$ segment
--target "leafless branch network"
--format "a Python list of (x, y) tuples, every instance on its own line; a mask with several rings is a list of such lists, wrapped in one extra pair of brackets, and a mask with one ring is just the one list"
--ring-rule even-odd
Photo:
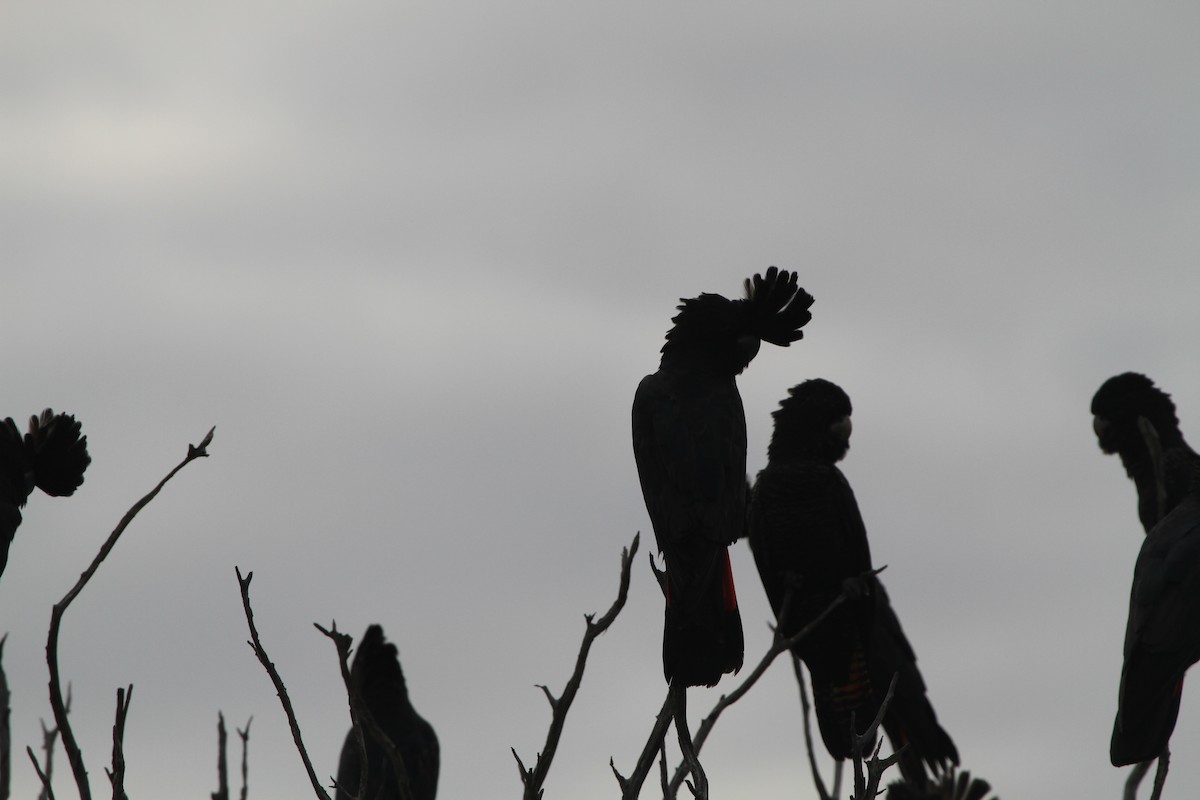
[[(872, 800), (880, 794), (879, 787), (885, 770), (899, 761), (900, 750), (883, 759), (879, 759), (883, 738), (878, 732), (888, 707), (892, 700), (898, 675), (893, 675), (886, 694), (873, 721), (862, 734), (855, 733), (853, 737), (852, 751), (854, 766), (854, 778), (855, 790), (851, 800)], [(866, 771), (864, 776), (864, 756), (872, 741), (876, 742), (870, 758), (865, 761)]]
[[(199, 445), (189, 445), (186, 457), (161, 480), (153, 489), (130, 508), (103, 544), (92, 562), (69, 592), (53, 606), (46, 648), (49, 677), (50, 703), (63, 745), (78, 788), (81, 800), (91, 800), (91, 790), (81, 752), (68, 719), (62, 695), (58, 661), (58, 642), (61, 623), (66, 610), (83, 589), (113, 548), (124, 531), (140, 511), (154, 499), (162, 489), (177, 473), (194, 460), (208, 456), (207, 447), (211, 442), (215, 431), (215, 427), (208, 432)], [(48, 782), (44, 780), (43, 785), (48, 787)]]
[(527, 768), (513, 747), (512, 752), (517, 763), (524, 788), (523, 796), (524, 800), (537, 800), (543, 796), (543, 786), (561, 737), (567, 714), (580, 687), (588, 655), (593, 642), (611, 626), (626, 603), (630, 582), (631, 564), (639, 546), (640, 534), (635, 534), (630, 546), (622, 550), (618, 595), (608, 611), (598, 620), (591, 614), (585, 614), (586, 629), (573, 672), (559, 697), (555, 698), (546, 686), (540, 686), (551, 707), (552, 717), (545, 744), (538, 755), (532, 768)]

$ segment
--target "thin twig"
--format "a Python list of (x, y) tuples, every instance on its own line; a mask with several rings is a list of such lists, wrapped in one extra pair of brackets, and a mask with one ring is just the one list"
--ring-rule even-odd
[[(763, 675), (777, 656), (786, 651), (807, 636), (847, 599), (844, 593), (838, 595), (821, 613), (796, 633), (785, 638), (776, 635), (771, 646), (756, 666), (739, 685), (729, 695), (722, 695), (712, 710), (702, 721), (694, 738), (695, 750), (699, 752), (720, 715), (724, 710), (742, 698)], [(671, 782), (672, 791), (677, 792), (690, 771), (686, 761), (678, 765)]]
[(658, 763), (660, 768), (660, 781), (663, 794), (664, 800), (675, 800), (675, 796), (670, 791), (665, 736), (664, 736), (660, 743)]
[(669, 690), (663, 705), (657, 717), (648, 739), (639, 757), (634, 770), (628, 778), (622, 776), (615, 766), (614, 760), (610, 757), (610, 768), (617, 780), (622, 793), (622, 800), (637, 800), (643, 784), (654, 762), (655, 756), (661, 751), (665, 754), (665, 737), (672, 718), (672, 696)]
[[(58, 728), (48, 729), (45, 724), (44, 720), (39, 720), (43, 733), (43, 747), (45, 763), (45, 771), (46, 781), (39, 795), (39, 800), (51, 800), (47, 790), (48, 784), (52, 781), (53, 767), (54, 745), (58, 737)], [(68, 682), (67, 693), (65, 700), (65, 711), (69, 715), (72, 702), (72, 686)]]
[[(11, 789), (11, 763), (10, 704), (11, 696), (6, 675), (0, 663), (0, 800), (9, 800)], [(2, 660), (3, 650), (8, 635), (6, 632), (0, 639), (0, 660)]]
[(365, 793), (368, 787), (368, 771), (369, 761), (366, 750), (366, 736), (370, 735), (373, 741), (379, 745), (387, 756), (392, 767), (400, 800), (412, 800), (412, 792), (406, 765), (398, 748), (390, 736), (378, 723), (372, 711), (363, 698), (359, 689), (352, 680), (349, 662), (352, 637), (337, 630), (335, 620), (327, 630), (315, 622), (313, 626), (333, 641), (339, 658), (340, 670), (348, 698), (353, 729), (360, 753), (360, 772), (358, 784), (358, 796), (366, 800)]
[(229, 800), (227, 760), (226, 754), (227, 744), (227, 733), (224, 720), (223, 713), (219, 711), (217, 729), (218, 743), (217, 747), (218, 751), (218, 790), (210, 795), (213, 800)]
[(248, 744), (250, 727), (253, 717), (251, 716), (248, 720), (244, 730), (235, 729), (241, 738), (242, 748), (241, 770), (242, 778), (242, 783), (240, 793), (240, 800), (247, 800), (248, 792)]
[(556, 699), (545, 685), (541, 687), (551, 707), (552, 716), (545, 743), (532, 768), (526, 768), (514, 748), (512, 752), (517, 762), (524, 788), (523, 800), (537, 800), (543, 796), (543, 786), (560, 740), (568, 711), (580, 687), (588, 655), (593, 642), (611, 626), (626, 603), (630, 584), (631, 564), (639, 546), (640, 534), (635, 534), (630, 546), (622, 550), (618, 595), (609, 610), (597, 621), (592, 614), (585, 614), (586, 628), (574, 670), (560, 696)]
[(123, 741), (126, 719), (132, 697), (132, 683), (125, 689), (117, 689), (116, 717), (113, 728), (113, 735), (112, 768), (106, 772), (112, 785), (113, 795), (113, 800), (128, 800), (124, 790), (125, 762), (123, 750)]
[(254, 572), (250, 572), (243, 578), (238, 567), (234, 567), (237, 577), (243, 602), (244, 611), (251, 637), (248, 642), (273, 683), (288, 720), (294, 741), (316, 795), (321, 800), (330, 800), (329, 796), (322, 787), (303, 744), (301, 732), (287, 691), (278, 672), (262, 646), (259, 635), (253, 620), (253, 614), (249, 598), (249, 587)]
[(55, 796), (48, 775), (42, 769), (31, 747), (26, 746), (26, 752), (42, 784), (44, 796), (50, 800), (55, 800)]
[[(352, 726), (352, 731), (359, 754), (358, 798), (363, 798), (367, 789), (369, 764), (366, 747), (365, 733), (362, 714), (363, 703), (359, 692), (355, 691), (351, 677), (351, 670), (349, 662), (351, 639), (349, 635), (336, 631), (336, 621), (331, 621), (331, 630), (326, 630), (315, 624), (314, 626), (333, 641), (339, 658), (339, 669), (347, 695)], [(335, 789), (346, 791), (346, 787), (340, 785), (336, 777), (333, 782)]]
[[(800, 694), (804, 738), (807, 758), (809, 763), (812, 776), (820, 800), (830, 800), (837, 795), (838, 787), (835, 780), (833, 794), (829, 793), (820, 774), (819, 768), (816, 760), (810, 715), (811, 707), (808, 695), (807, 682), (804, 675), (801, 659), (793, 654), (791, 658)], [(841, 762), (834, 762), (840, 765)]]

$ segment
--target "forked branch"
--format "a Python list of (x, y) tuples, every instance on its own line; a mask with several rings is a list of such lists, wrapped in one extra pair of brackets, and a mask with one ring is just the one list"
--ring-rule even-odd
[(249, 598), (249, 587), (254, 572), (249, 572), (243, 579), (239, 568), (235, 567), (243, 603), (244, 611), (251, 637), (248, 643), (267, 673), (273, 684), (285, 712), (294, 741), (317, 797), (321, 800), (331, 800), (320, 783), (303, 743), (301, 733), (290, 698), (279, 674), (263, 647), (253, 619), (253, 614)]
[[(873, 800), (879, 793), (879, 786), (885, 770), (898, 762), (903, 747), (883, 759), (879, 758), (883, 737), (878, 732), (888, 707), (891, 703), (899, 674), (894, 674), (875, 718), (862, 734), (853, 733), (852, 754), (855, 772), (855, 790), (851, 800)], [(870, 758), (865, 761), (866, 775), (863, 771), (864, 763), (863, 756), (873, 740), (875, 745)], [(852, 713), (852, 724), (855, 717)]]
[(559, 697), (555, 698), (547, 687), (540, 686), (551, 707), (552, 717), (546, 741), (532, 768), (527, 768), (513, 747), (512, 752), (517, 763), (524, 788), (523, 800), (539, 800), (543, 795), (543, 786), (560, 740), (568, 711), (580, 687), (588, 655), (593, 642), (611, 626), (626, 603), (630, 582), (631, 565), (639, 544), (640, 534), (635, 534), (630, 546), (622, 550), (618, 595), (609, 610), (597, 621), (592, 614), (585, 614), (586, 629), (573, 672)]
[(91, 800), (91, 791), (81, 752), (70, 725), (62, 695), (58, 661), (58, 642), (61, 623), (66, 610), (83, 589), (113, 548), (124, 531), (140, 511), (154, 499), (162, 489), (177, 473), (194, 460), (208, 456), (207, 447), (211, 442), (215, 431), (215, 427), (208, 432), (199, 445), (189, 445), (186, 457), (159, 482), (153, 489), (130, 508), (103, 544), (92, 562), (69, 592), (53, 606), (46, 648), (49, 677), (49, 697), (56, 724), (82, 800)]

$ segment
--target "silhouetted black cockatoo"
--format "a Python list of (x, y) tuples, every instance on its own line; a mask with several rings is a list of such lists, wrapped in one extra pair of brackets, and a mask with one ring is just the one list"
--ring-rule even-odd
[(82, 484), (85, 471), (91, 460), (87, 450), (87, 436), (81, 436), (81, 424), (70, 414), (56, 414), (50, 409), (45, 409), (40, 416), (31, 417), (28, 432), (22, 436), (12, 418), (7, 418), (0, 422), (0, 575), (6, 567), (9, 549), (22, 519), (21, 510), (35, 487), (52, 496), (70, 496)]
[(767, 466), (759, 473), (750, 499), (749, 536), (759, 574), (783, 635), (793, 635), (815, 618), (845, 589), (853, 596), (793, 648), (810, 671), (817, 719), (826, 748), (836, 760), (850, 757), (852, 741), (851, 712), (855, 712), (861, 731), (875, 715), (867, 657), (876, 600), (862, 576), (873, 568), (867, 536), (853, 491), (836, 465), (849, 448), (851, 403), (844, 391), (829, 381), (816, 378), (793, 387), (775, 412)]
[(1116, 718), (1110, 746), (1110, 759), (1116, 767), (1157, 758), (1164, 753), (1177, 719), (1185, 671), (1200, 658), (1200, 466), (1192, 470), (1189, 492), (1146, 536), (1136, 561), (1131, 593)]
[(1128, 372), (1109, 378), (1096, 392), (1091, 403), (1094, 427), (1101, 449), (1108, 454), (1117, 453), (1138, 492), (1138, 516), (1146, 532), (1180, 502), (1187, 493), (1192, 467), (1200, 461), (1200, 456), (1183, 439), (1173, 401), (1147, 377), (1138, 373)]
[(809, 667), (818, 722), (826, 748), (836, 760), (850, 757), (852, 744), (851, 712), (861, 732), (875, 715), (894, 674), (898, 676), (893, 698), (882, 724), (895, 748), (907, 746), (899, 761), (903, 774), (914, 786), (925, 786), (927, 766), (937, 772), (959, 762), (957, 750), (930, 705), (914, 653), (879, 579), (861, 577), (872, 569), (866, 530), (852, 489), (837, 465), (849, 449), (852, 406), (844, 390), (829, 381), (814, 378), (793, 388), (776, 413), (767, 466), (759, 475), (751, 496), (750, 541), (763, 584), (784, 636), (795, 634), (817, 616), (844, 590), (851, 598), (795, 646), (794, 652)]
[(746, 297), (733, 301), (712, 293), (683, 301), (663, 344), (659, 369), (639, 382), (632, 409), (633, 446), (644, 498), (666, 569), (657, 575), (666, 600), (663, 646), (664, 672), (668, 683), (677, 686), (716, 685), (722, 674), (739, 670), (743, 659), (743, 638), (727, 547), (744, 534), (746, 505), (746, 432), (744, 412), (735, 379), (757, 354), (761, 340), (783, 347), (803, 337), (801, 329), (811, 318), (812, 297), (797, 286), (797, 274), (772, 268), (745, 281)]
[[(435, 800), (440, 760), (438, 740), (432, 726), (415, 711), (411, 703), (395, 644), (387, 643), (380, 625), (370, 625), (360, 642), (351, 669), (351, 690), (357, 690), (379, 726), (395, 745), (403, 762), (412, 800)], [(383, 745), (364, 726), (367, 760), (366, 791), (360, 791), (361, 754), (353, 729), (348, 733), (341, 752), (338, 771), (336, 800), (348, 800), (356, 796), (364, 800), (399, 800), (402, 796), (395, 771)]]

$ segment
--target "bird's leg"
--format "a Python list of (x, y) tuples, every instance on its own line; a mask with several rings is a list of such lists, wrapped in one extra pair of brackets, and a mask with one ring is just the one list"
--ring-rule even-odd
[(1133, 768), (1126, 782), (1123, 796), (1123, 800), (1136, 800), (1137, 791), (1141, 782), (1148, 772), (1153, 760), (1153, 759), (1137, 763)]
[(1160, 800), (1169, 767), (1169, 749), (1165, 745), (1163, 751), (1158, 759), (1158, 766), (1155, 777), (1153, 791), (1150, 800)]
[(671, 690), (675, 725), (682, 756), (687, 763), (692, 774), (692, 781), (688, 782), (696, 800), (708, 800), (708, 790), (707, 779), (699, 761), (689, 729), (686, 716), (686, 695), (687, 687), (678, 683), (671, 683)]

